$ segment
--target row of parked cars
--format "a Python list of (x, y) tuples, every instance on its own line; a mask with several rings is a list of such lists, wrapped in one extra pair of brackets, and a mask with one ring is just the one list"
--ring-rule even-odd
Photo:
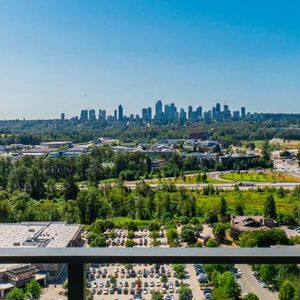
[[(197, 276), (198, 282), (202, 284), (208, 284), (207, 274), (206, 273), (202, 264), (194, 264), (194, 268)], [(203, 289), (204, 299), (207, 300), (211, 300), (211, 288), (207, 287), (206, 287), (204, 288)]]

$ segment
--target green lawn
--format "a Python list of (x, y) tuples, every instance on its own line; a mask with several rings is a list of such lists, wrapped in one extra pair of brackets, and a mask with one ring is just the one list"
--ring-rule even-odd
[(196, 183), (203, 184), (201, 183), (213, 184), (224, 183), (225, 181), (215, 179), (208, 176), (206, 181), (197, 182), (197, 175), (193, 174), (195, 175), (187, 175), (186, 174), (185, 179), (181, 177), (175, 178), (176, 177), (167, 178), (163, 178), (159, 180), (160, 179), (147, 180), (147, 183), (152, 184), (170, 183), (179, 184), (198, 184)]
[[(193, 192), (196, 196), (198, 213), (205, 215), (209, 210), (218, 210), (219, 206), (220, 200), (222, 194), (228, 202), (228, 207), (229, 213), (234, 214), (235, 212), (235, 206), (239, 203), (243, 203), (245, 215), (259, 215), (263, 214), (264, 208), (264, 203), (267, 196), (270, 192), (267, 191), (259, 192), (255, 190), (248, 190), (246, 191), (225, 191), (220, 193), (220, 195), (213, 195), (205, 196), (200, 193), (202, 192), (194, 191)], [(282, 198), (278, 197), (277, 192), (273, 193), (275, 200), (278, 213), (292, 213), (294, 210), (296, 204), (297, 206), (298, 200), (290, 195), (292, 192), (287, 191), (287, 195)]]
[(294, 176), (282, 173), (273, 173), (269, 171), (267, 172), (259, 172), (249, 171), (251, 172), (247, 172), (235, 173), (237, 172), (229, 173), (225, 173), (220, 177), (228, 180), (237, 181), (258, 182), (300, 182), (299, 178), (294, 177)]

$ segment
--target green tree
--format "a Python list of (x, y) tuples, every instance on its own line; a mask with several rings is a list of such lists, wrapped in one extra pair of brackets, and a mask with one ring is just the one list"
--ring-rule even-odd
[(168, 276), (167, 278), (166, 274), (163, 273), (161, 276), (161, 282), (166, 283), (168, 282)]
[(221, 217), (223, 217), (227, 216), (228, 203), (227, 203), (226, 199), (222, 196), (221, 195), (220, 204), (220, 213)]
[(246, 295), (243, 299), (244, 300), (259, 300), (259, 299), (257, 295), (253, 293), (250, 293)]
[(260, 268), (259, 273), (262, 279), (267, 282), (271, 283), (274, 278), (276, 277), (277, 273), (277, 271), (275, 265), (269, 264), (264, 264), (260, 266)]
[(36, 300), (40, 299), (40, 297), (42, 293), (42, 289), (39, 283), (35, 280), (31, 280), (30, 282), (26, 284), (26, 292), (30, 297), (30, 299)]
[(8, 300), (25, 300), (26, 298), (25, 294), (21, 289), (17, 288), (14, 288), (6, 294), (5, 299)]
[(239, 299), (240, 294), (240, 290), (238, 284), (235, 279), (234, 275), (231, 272), (227, 271), (222, 274), (219, 275), (218, 283), (218, 287), (220, 287), (224, 290), (227, 295), (235, 299)]
[(125, 246), (130, 248), (134, 248), (132, 247), (136, 246), (136, 242), (130, 239), (127, 239), (125, 243)]
[(183, 284), (180, 286), (179, 293), (179, 300), (192, 300), (193, 298), (192, 290), (185, 284)]
[(265, 217), (269, 218), (276, 219), (277, 215), (277, 213), (275, 201), (273, 195), (269, 194), (271, 195), (268, 195), (265, 201), (264, 206), (264, 213)]
[(175, 228), (171, 228), (167, 230), (166, 235), (168, 241), (177, 241), (179, 236), (178, 237), (178, 233), (176, 229)]
[(294, 297), (295, 293), (295, 289), (293, 285), (290, 281), (286, 280), (281, 286), (280, 290), (279, 291), (279, 299), (282, 300), (292, 300)]
[(223, 241), (225, 239), (226, 235), (226, 226), (222, 223), (219, 223), (215, 224), (215, 225), (213, 229), (213, 233), (217, 240), (218, 239), (219, 241)]
[(191, 226), (187, 225), (188, 226), (183, 226), (181, 233), (181, 238), (183, 242), (187, 242), (189, 244), (194, 244), (197, 240), (197, 239), (195, 231)]
[(151, 296), (151, 300), (163, 300), (163, 294), (161, 292), (157, 291), (153, 291)]
[(66, 180), (65, 181), (63, 188), (63, 193), (66, 200), (75, 199), (76, 199), (77, 195), (79, 191), (78, 187), (75, 181), (74, 176), (68, 176)]
[(232, 300), (232, 297), (229, 297), (226, 293), (222, 288), (214, 288), (212, 291), (212, 295), (211, 299), (214, 300)]
[(213, 247), (211, 248), (215, 247), (218, 247), (218, 243), (214, 240), (215, 239), (209, 238), (206, 243), (206, 247)]

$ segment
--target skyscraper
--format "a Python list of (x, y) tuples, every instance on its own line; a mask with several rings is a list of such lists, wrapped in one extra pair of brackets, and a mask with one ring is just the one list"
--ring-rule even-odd
[(92, 110), (89, 110), (89, 120), (91, 121), (95, 121), (96, 119), (96, 113), (94, 109), (90, 109)]
[(61, 121), (65, 121), (65, 113), (61, 113)]
[(246, 108), (245, 107), (241, 107), (241, 118), (244, 119), (246, 118)]
[(191, 105), (189, 106), (188, 107), (188, 119), (191, 120), (192, 120), (193, 108)]
[(88, 121), (88, 110), (82, 110), (80, 116), (80, 121), (84, 122)]
[(152, 108), (150, 107), (149, 106), (146, 110), (147, 121), (150, 122), (152, 119)]
[(202, 106), (199, 106), (196, 110), (196, 114), (198, 119), (201, 120), (202, 118)]
[(162, 104), (162, 101), (160, 100), (158, 100), (155, 105), (155, 119), (158, 121), (162, 120), (162, 113), (163, 115), (162, 106), (163, 108)]
[(119, 121), (123, 121), (123, 109), (122, 105), (119, 105), (118, 108), (118, 119)]
[(216, 113), (220, 114), (221, 112), (221, 105), (222, 104), (218, 103), (216, 105)]

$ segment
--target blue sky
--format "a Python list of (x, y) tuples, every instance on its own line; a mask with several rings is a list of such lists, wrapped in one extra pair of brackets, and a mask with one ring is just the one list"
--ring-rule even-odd
[(232, 109), (245, 105), (249, 111), (288, 112), (300, 112), (300, 1), (255, 0), (233, 1), (181, 0), (68, 0), (0, 0), (0, 119), (19, 118), (37, 118), (58, 117), (61, 112), (66, 112), (68, 117), (78, 114), (84, 108), (105, 108), (110, 113), (120, 103), (124, 104), (124, 113), (140, 113), (142, 107), (154, 104), (157, 99), (176, 103), (178, 107), (185, 107), (189, 104), (209, 108), (217, 101), (229, 104)]

